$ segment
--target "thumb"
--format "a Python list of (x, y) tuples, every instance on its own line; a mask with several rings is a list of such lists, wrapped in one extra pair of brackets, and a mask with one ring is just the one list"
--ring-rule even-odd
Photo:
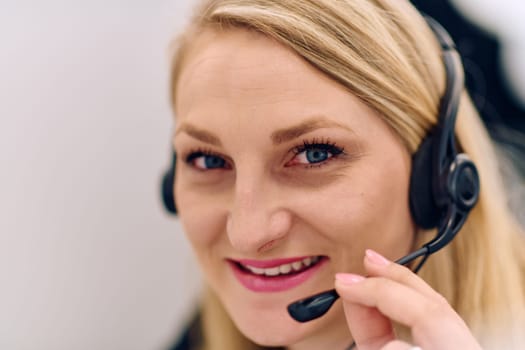
[(355, 302), (353, 296), (356, 295), (360, 287), (360, 283), (365, 282), (365, 277), (357, 275), (344, 273), (337, 273), (335, 287), (342, 300), (345, 315), (349, 329), (359, 350), (376, 350), (380, 349), (388, 343), (395, 339), (395, 337), (391, 321), (377, 310), (377, 308), (368, 306)]

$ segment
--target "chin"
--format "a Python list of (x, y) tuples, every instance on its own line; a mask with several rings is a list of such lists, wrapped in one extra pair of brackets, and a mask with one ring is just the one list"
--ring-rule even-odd
[(262, 346), (280, 347), (284, 347), (303, 342), (307, 339), (316, 337), (317, 334), (323, 334), (325, 329), (332, 326), (335, 322), (339, 324), (344, 324), (344, 313), (336, 307), (320, 319), (305, 323), (300, 323), (292, 319), (289, 315), (286, 309), (287, 304), (283, 303), (277, 303), (273, 305), (262, 307), (252, 307), (237, 305), (232, 308), (227, 308), (229, 314), (236, 326), (243, 335), (255, 343)]
[(271, 322), (261, 318), (257, 320), (245, 321), (238, 324), (235, 322), (242, 334), (255, 343), (262, 346), (279, 347), (285, 347), (299, 342), (308, 336), (310, 332), (306, 329), (312, 327), (310, 325), (300, 324), (291, 319), (287, 320), (272, 318)]
[(307, 265), (309, 267), (296, 274), (291, 274), (287, 277), (281, 277), (271, 278), (256, 276), (245, 271), (235, 264), (230, 263), (231, 273), (224, 279), (218, 279), (213, 275), (213, 289), (229, 317), (233, 322), (238, 330), (247, 338), (259, 345), (275, 347), (279, 346), (284, 347), (324, 337), (327, 333), (334, 335), (334, 331), (340, 332), (341, 325), (346, 326), (344, 315), (341, 305), (333, 307), (327, 314), (317, 320), (305, 323), (296, 322), (289, 314), (287, 308), (290, 303), (321, 290), (326, 290), (332, 288), (333, 280), (330, 273), (326, 273), (328, 258), (321, 258), (317, 264)]

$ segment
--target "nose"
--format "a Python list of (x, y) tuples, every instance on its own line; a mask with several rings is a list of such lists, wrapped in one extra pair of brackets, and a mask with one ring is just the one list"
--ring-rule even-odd
[(238, 176), (232, 206), (227, 219), (227, 234), (230, 242), (237, 252), (248, 254), (255, 254), (265, 252), (270, 250), (277, 246), (289, 232), (292, 225), (292, 216), (290, 210), (284, 207), (282, 199), (279, 195), (279, 189), (276, 184), (271, 185), (262, 181), (256, 181), (255, 177), (241, 181)]

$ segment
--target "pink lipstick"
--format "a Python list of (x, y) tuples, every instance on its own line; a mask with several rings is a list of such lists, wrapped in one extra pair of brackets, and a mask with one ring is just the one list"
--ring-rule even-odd
[(227, 260), (231, 267), (235, 276), (243, 286), (252, 291), (257, 292), (279, 292), (294, 288), (307, 280), (316, 273), (327, 260), (327, 257), (315, 256), (304, 256), (291, 258), (266, 260), (251, 260), (247, 259), (233, 260), (229, 259)]

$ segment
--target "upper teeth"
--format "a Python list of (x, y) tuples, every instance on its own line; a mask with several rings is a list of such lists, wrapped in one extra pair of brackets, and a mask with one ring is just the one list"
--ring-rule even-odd
[(299, 271), (319, 261), (319, 257), (308, 257), (296, 262), (285, 264), (269, 268), (260, 268), (242, 264), (247, 269), (253, 273), (259, 275), (274, 276), (288, 274), (292, 272)]

